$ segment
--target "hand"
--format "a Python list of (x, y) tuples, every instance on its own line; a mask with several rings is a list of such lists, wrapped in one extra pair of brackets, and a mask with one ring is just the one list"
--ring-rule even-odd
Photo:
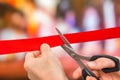
[[(100, 80), (119, 80), (120, 78), (120, 71), (117, 72), (105, 73), (101, 70), (104, 68), (110, 68), (115, 66), (114, 62), (112, 60), (105, 58), (100, 58), (94, 61), (89, 62), (86, 64), (88, 67), (89, 68), (95, 73), (97, 77), (100, 77)], [(81, 69), (82, 68), (78, 68), (78, 69), (74, 71), (73, 76), (75, 79), (76, 79), (82, 76)], [(86, 80), (97, 80), (95, 78), (91, 77), (88, 76)]]
[(67, 79), (64, 72), (62, 67), (59, 61), (53, 53), (50, 48), (49, 45), (45, 44), (43, 44), (40, 49), (40, 51), (31, 52), (27, 53), (25, 60), (24, 66), (28, 74), (29, 79), (32, 80), (67, 80)]

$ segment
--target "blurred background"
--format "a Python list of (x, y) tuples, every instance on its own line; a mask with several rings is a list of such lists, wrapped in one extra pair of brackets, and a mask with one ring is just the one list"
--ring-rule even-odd
[[(55, 27), (57, 27), (64, 33), (68, 33), (83, 32), (93, 30), (103, 29), (107, 28), (111, 28), (116, 26), (120, 26), (120, 0), (0, 0), (0, 40), (22, 39), (25, 38), (41, 37), (45, 36), (56, 35)], [(0, 55), (0, 80), (28, 80), (27, 75), (23, 67), (25, 52), (21, 52), (23, 53), (18, 53), (6, 55)], [(99, 41), (95, 41), (82, 43), (72, 44), (72, 45), (77, 52), (82, 55), (91, 56), (97, 54), (107, 54), (115, 56), (120, 56), (120, 39), (109, 39), (111, 40)], [(75, 61), (70, 58), (60, 47), (54, 47), (56, 48), (52, 48), (54, 53), (55, 53), (60, 60), (63, 66), (67, 76), (69, 77), (69, 80), (73, 80), (72, 77), (72, 73), (78, 66)]]

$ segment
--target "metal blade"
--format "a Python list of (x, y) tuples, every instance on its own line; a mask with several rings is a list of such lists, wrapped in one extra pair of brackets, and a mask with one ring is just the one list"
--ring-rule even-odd
[(90, 57), (83, 56), (76, 53), (73, 49), (68, 47), (67, 45), (62, 45), (64, 46), (61, 46), (70, 56), (74, 58), (75, 57), (77, 56), (78, 57), (81, 59), (89, 61), (90, 59)]
[[(81, 61), (81, 58), (83, 58), (82, 56), (80, 56), (72, 50), (74, 50), (68, 47), (67, 45), (61, 46), (79, 65), (83, 69), (88, 67), (85, 66), (85, 64)], [(90, 59), (86, 57), (85, 59)], [(80, 58), (80, 57), (82, 57)]]
[(56, 30), (58, 33), (60, 37), (65, 44), (71, 48), (72, 48), (72, 47), (69, 42), (65, 37), (60, 31), (60, 30), (56, 28)]

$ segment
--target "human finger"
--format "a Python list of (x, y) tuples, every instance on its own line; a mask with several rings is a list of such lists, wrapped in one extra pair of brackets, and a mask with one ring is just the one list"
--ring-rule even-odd
[(34, 51), (33, 54), (35, 58), (39, 57), (40, 55), (40, 51)]
[(41, 54), (42, 56), (47, 55), (50, 53), (51, 53), (51, 49), (49, 45), (44, 43), (45, 44), (42, 44), (40, 48)]
[(28, 52), (25, 57), (25, 61), (35, 58), (34, 54), (32, 53), (34, 52)]
[(91, 69), (96, 70), (100, 70), (104, 68), (110, 68), (115, 66), (115, 64), (112, 60), (105, 58), (100, 58), (94, 61), (88, 62), (87, 64)]
[(73, 76), (74, 79), (79, 79), (77, 78), (81, 77), (82, 73), (82, 71), (80, 67), (78, 68), (74, 71), (72, 76)]

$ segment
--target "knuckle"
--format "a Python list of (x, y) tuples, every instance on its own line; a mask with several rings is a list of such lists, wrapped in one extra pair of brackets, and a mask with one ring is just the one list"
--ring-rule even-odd
[(25, 62), (24, 64), (24, 68), (27, 70), (31, 68), (32, 64), (30, 62), (28, 63)]

